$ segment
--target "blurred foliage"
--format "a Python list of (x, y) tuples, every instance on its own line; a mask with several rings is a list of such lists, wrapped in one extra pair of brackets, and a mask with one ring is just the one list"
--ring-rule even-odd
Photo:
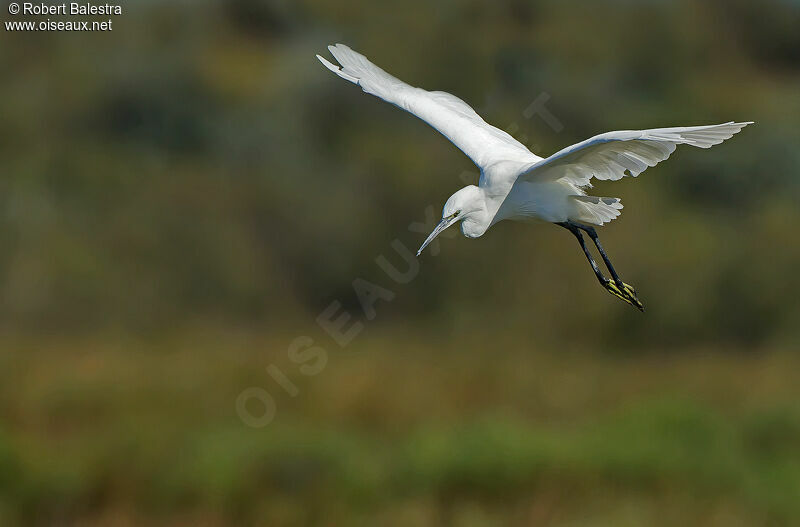
[[(479, 242), (445, 240), (442, 258), (422, 257), (422, 274), (380, 318), (435, 327), (495, 319), (514, 331), (577, 345), (607, 344), (637, 349), (667, 339), (677, 347), (699, 340), (753, 346), (777, 339), (797, 343), (800, 283), (794, 270), (800, 254), (790, 226), (798, 222), (800, 75), (797, 2), (714, 2), (454, 2), (424, 3), (239, 1), (129, 6), (112, 34), (6, 34), (0, 57), (8, 73), (2, 86), (0, 150), (5, 166), (0, 192), (1, 271), (0, 310), (7, 327), (70, 329), (109, 327), (158, 330), (199, 316), (279, 328), (284, 317), (315, 315), (333, 299), (359, 307), (349, 284), (357, 277), (387, 281), (373, 261), (396, 238), (416, 248), (424, 235), (407, 231), (431, 205), (436, 211), (474, 167), (459, 151), (420, 122), (330, 76), (313, 58), (328, 42), (345, 41), (403, 79), (423, 87), (453, 91), (476, 107), (489, 121), (512, 131), (541, 155), (605, 130), (750, 119), (758, 123), (731, 142), (708, 151), (684, 150), (637, 181), (598, 185), (598, 193), (623, 197), (626, 214), (603, 231), (607, 247), (626, 279), (637, 286), (650, 312), (644, 318), (606, 295), (597, 285), (570, 236), (554, 228), (500, 224)], [(526, 118), (522, 112), (543, 92), (551, 98), (545, 104), (564, 127), (558, 133), (537, 115)]]
[[(485, 346), (463, 353), (483, 337), (470, 333), (443, 345), (421, 339), (393, 345), (391, 333), (366, 338), (336, 357), (336, 366), (313, 378), (293, 375), (300, 395), (291, 398), (269, 379), (261, 364), (276, 364), (294, 374), (275, 339), (244, 332), (198, 331), (155, 341), (129, 337), (109, 346), (107, 337), (60, 340), (29, 337), (8, 343), (25, 352), (0, 358), (0, 476), (0, 521), (5, 525), (134, 525), (611, 525), (792, 525), (800, 519), (800, 420), (797, 354), (773, 352), (749, 356), (695, 348), (691, 354), (626, 357), (587, 353), (537, 353), (511, 348), (500, 354)], [(276, 421), (262, 430), (242, 425), (232, 410), (232, 400), (246, 386), (264, 386), (277, 401)]]
[[(800, 338), (800, 244), (793, 228), (799, 223), (800, 3), (794, 0), (503, 1), (207, 0), (168, 2), (129, 1), (110, 34), (3, 33), (0, 48), (0, 160), (0, 346), (0, 524), (373, 525), (779, 525), (800, 523), (800, 417), (795, 372)], [(415, 249), (426, 235), (410, 230), (477, 171), (467, 158), (423, 123), (333, 77), (313, 57), (332, 42), (345, 42), (409, 84), (452, 92), (542, 156), (602, 131), (747, 120), (757, 121), (729, 142), (706, 151), (684, 148), (637, 179), (597, 185), (597, 194), (622, 197), (625, 214), (600, 232), (614, 263), (648, 307), (644, 316), (602, 291), (568, 232), (545, 225), (498, 224), (482, 239), (444, 238), (439, 255), (423, 254), (418, 278), (398, 286), (375, 264), (381, 254), (400, 265), (393, 240)], [(322, 346), (338, 349), (313, 320), (333, 300), (363, 320), (352, 282), (360, 277), (397, 293), (358, 339), (315, 379), (300, 375), (282, 351), (296, 335), (310, 334)], [(279, 397), (263, 368), (274, 363), (284, 368), (302, 395), (279, 398), (276, 424), (260, 431), (244, 427), (233, 410), (236, 397), (246, 386), (266, 386)], [(542, 94), (562, 130), (524, 112)]]

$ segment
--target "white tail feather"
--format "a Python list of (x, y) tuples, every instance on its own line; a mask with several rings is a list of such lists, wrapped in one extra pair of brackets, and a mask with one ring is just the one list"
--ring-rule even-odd
[(579, 221), (597, 225), (602, 225), (618, 217), (621, 213), (623, 206), (619, 198), (602, 197), (579, 195), (572, 195), (571, 198), (575, 207), (575, 213), (573, 217)]

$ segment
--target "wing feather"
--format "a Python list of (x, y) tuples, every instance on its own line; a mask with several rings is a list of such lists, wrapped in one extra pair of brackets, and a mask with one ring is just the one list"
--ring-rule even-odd
[(341, 43), (327, 47), (340, 66), (334, 64), (319, 55), (316, 56), (326, 67), (342, 78), (360, 86), (364, 92), (374, 95), (411, 113), (426, 122), (447, 138), (462, 151), (482, 170), (496, 162), (510, 160), (522, 163), (530, 163), (541, 159), (507, 133), (485, 122), (466, 102), (451, 94), (440, 91), (428, 91), (411, 86), (384, 71), (362, 55)]
[(665, 160), (674, 152), (678, 145), (684, 144), (701, 148), (709, 148), (728, 139), (752, 122), (730, 122), (722, 124), (703, 126), (665, 128), (635, 131), (618, 131), (601, 134), (566, 148), (541, 161), (532, 163), (524, 169), (520, 179), (530, 181), (551, 181), (563, 179), (579, 187), (589, 186), (592, 178), (599, 180), (618, 180), (627, 175), (635, 177), (648, 168)]

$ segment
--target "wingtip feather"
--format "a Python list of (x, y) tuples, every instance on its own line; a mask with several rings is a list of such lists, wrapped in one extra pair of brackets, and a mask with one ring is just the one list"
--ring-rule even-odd
[(326, 59), (320, 55), (316, 53), (316, 57), (325, 67), (334, 72), (338, 72), (339, 68)]
[[(336, 74), (340, 77), (351, 82), (358, 84), (358, 80), (357, 78), (342, 71), (340, 67), (332, 63), (323, 57), (318, 54), (316, 54), (317, 59), (328, 69)], [(329, 51), (333, 46), (328, 46)]]

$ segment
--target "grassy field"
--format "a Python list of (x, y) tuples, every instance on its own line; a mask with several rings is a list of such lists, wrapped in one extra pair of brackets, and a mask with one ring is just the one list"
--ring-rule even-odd
[[(305, 377), (285, 355), (292, 338), (194, 329), (145, 340), (106, 335), (94, 338), (4, 337), (4, 347), (14, 351), (0, 356), (0, 522), (4, 525), (249, 525), (781, 525), (800, 523), (800, 387), (796, 380), (800, 357), (777, 350), (726, 353), (703, 349), (674, 354), (652, 350), (644, 354), (594, 354), (489, 346), (476, 334), (445, 342), (406, 339), (399, 333), (380, 329), (341, 351), (330, 348), (328, 366), (316, 376)], [(265, 428), (249, 428), (238, 418), (234, 401), (249, 386), (263, 387), (276, 399), (276, 419)], [(298, 387), (297, 396), (289, 396), (266, 372), (273, 363)]]

